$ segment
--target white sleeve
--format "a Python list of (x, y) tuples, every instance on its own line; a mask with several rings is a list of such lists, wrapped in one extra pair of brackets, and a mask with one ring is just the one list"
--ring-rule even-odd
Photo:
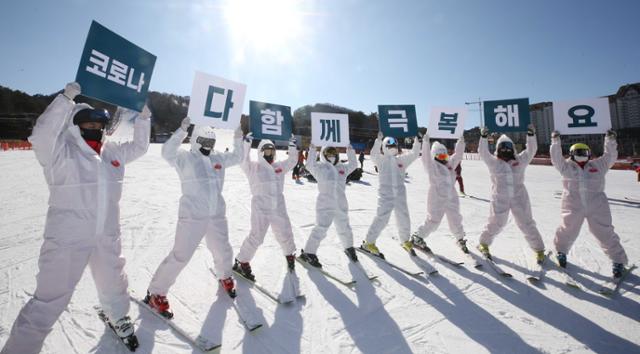
[(168, 140), (163, 144), (162, 149), (162, 156), (171, 166), (175, 167), (178, 153), (180, 147), (182, 143), (188, 134), (188, 133), (181, 128), (178, 128)]
[(32, 134), (28, 139), (32, 146), (38, 160), (42, 166), (46, 166), (52, 163), (61, 146), (61, 137), (64, 131), (69, 127), (72, 113), (75, 103), (60, 93), (38, 118)]

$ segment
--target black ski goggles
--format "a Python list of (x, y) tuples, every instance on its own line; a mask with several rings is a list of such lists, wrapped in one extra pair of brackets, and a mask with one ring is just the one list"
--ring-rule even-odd
[(275, 146), (271, 144), (265, 144), (261, 149), (262, 153), (263, 151), (264, 156), (270, 156), (274, 154), (275, 152)]
[(196, 143), (200, 144), (201, 146), (202, 147), (208, 149), (213, 149), (213, 148), (215, 145), (216, 140), (214, 139), (203, 137), (200, 136), (196, 138)]
[(392, 147), (393, 148), (397, 148), (398, 144), (396, 139), (391, 137), (391, 138), (388, 139), (386, 146), (388, 148)]
[(573, 156), (586, 157), (591, 157), (591, 153), (589, 149), (576, 149), (571, 152), (572, 157)]
[(500, 151), (506, 152), (509, 151), (514, 151), (514, 147), (513, 143), (509, 142), (503, 142), (499, 144), (498, 149)]

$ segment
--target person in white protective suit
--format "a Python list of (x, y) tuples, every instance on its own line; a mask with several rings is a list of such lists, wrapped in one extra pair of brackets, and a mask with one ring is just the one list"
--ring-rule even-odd
[(375, 243), (382, 230), (388, 223), (392, 210), (395, 214), (396, 222), (402, 247), (412, 255), (416, 255), (410, 240), (410, 217), (407, 202), (405, 182), (405, 171), (419, 156), (420, 144), (416, 136), (411, 152), (399, 155), (397, 140), (392, 137), (383, 138), (381, 131), (371, 150), (370, 155), (372, 161), (378, 168), (379, 180), (377, 210), (375, 218), (369, 228), (365, 239), (361, 247), (365, 251), (383, 257)]
[(133, 141), (120, 144), (104, 140), (103, 132), (110, 117), (106, 110), (94, 109), (87, 104), (76, 104), (73, 100), (81, 91), (78, 83), (69, 83), (63, 93), (58, 95), (38, 119), (29, 140), (33, 147), (36, 157), (43, 168), (50, 193), (43, 241), (38, 262), (39, 267), (34, 294), (18, 315), (2, 353), (14, 353), (27, 354), (40, 352), (45, 338), (62, 312), (66, 308), (86, 266), (90, 267), (102, 309), (117, 333), (131, 349), (137, 347), (133, 324), (127, 314), (129, 310), (128, 281), (123, 269), (125, 261), (121, 254), (119, 208), (125, 165), (143, 155), (147, 151), (150, 133), (150, 113), (146, 106), (141, 114), (124, 109), (124, 119), (135, 119)]
[(565, 160), (563, 156), (559, 132), (553, 132), (550, 151), (552, 163), (562, 176), (563, 191), (561, 205), (561, 211), (562, 221), (556, 232), (554, 243), (557, 253), (557, 258), (560, 266), (567, 267), (567, 255), (578, 235), (585, 218), (591, 232), (597, 239), (601, 247), (613, 263), (613, 277), (621, 277), (628, 260), (619, 238), (612, 225), (612, 218), (607, 196), (604, 191), (605, 185), (605, 176), (617, 158), (617, 145), (615, 132), (610, 130), (606, 133), (604, 148), (604, 153), (600, 158), (591, 159), (591, 151), (586, 144), (580, 143), (572, 145), (570, 149), (570, 158)]
[(431, 145), (431, 150), (429, 154), (429, 135), (424, 135), (423, 140), (421, 160), (429, 178), (429, 187), (427, 205), (427, 217), (425, 221), (412, 236), (413, 245), (431, 251), (424, 240), (428, 235), (437, 229), (446, 214), (449, 228), (463, 252), (469, 253), (466, 243), (460, 210), (459, 197), (455, 189), (456, 177), (456, 169), (463, 157), (465, 146), (464, 139), (461, 135), (456, 144), (454, 154), (450, 156), (446, 147), (437, 141)]
[(240, 163), (243, 157), (242, 131), (238, 128), (234, 135), (234, 149), (230, 152), (214, 152), (216, 137), (213, 128), (206, 126), (195, 126), (190, 139), (191, 147), (190, 152), (180, 148), (182, 142), (187, 136), (187, 130), (190, 125), (190, 120), (187, 116), (182, 122), (181, 126), (163, 146), (161, 155), (177, 171), (181, 181), (182, 193), (174, 246), (172, 250), (158, 267), (150, 283), (147, 296), (144, 301), (162, 315), (169, 318), (173, 317), (167, 297), (168, 291), (191, 258), (204, 236), (213, 258), (216, 273), (222, 286), (230, 296), (235, 297), (234, 281), (231, 276), (233, 261), (233, 251), (229, 242), (228, 227), (225, 202), (222, 193), (226, 169)]
[(249, 234), (242, 244), (232, 268), (250, 280), (256, 280), (249, 263), (262, 243), (270, 225), (276, 239), (280, 245), (285, 256), (289, 270), (293, 271), (295, 266), (295, 246), (291, 224), (287, 212), (286, 205), (283, 193), (284, 177), (297, 164), (298, 152), (295, 138), (292, 136), (289, 142), (288, 156), (286, 160), (276, 161), (276, 149), (272, 141), (264, 139), (258, 144), (258, 161), (251, 161), (250, 155), (252, 134), (248, 134), (245, 140), (244, 157), (241, 166), (248, 179), (252, 196), (251, 203), (251, 229)]
[(348, 163), (340, 163), (338, 150), (334, 147), (322, 147), (320, 155), (320, 161), (316, 161), (317, 152), (315, 145), (310, 145), (306, 168), (313, 175), (317, 182), (319, 192), (316, 201), (316, 224), (313, 228), (305, 246), (302, 250), (299, 257), (316, 267), (322, 267), (316, 254), (319, 244), (326, 236), (329, 226), (334, 222), (345, 252), (352, 261), (357, 262), (356, 252), (353, 246), (353, 236), (348, 217), (348, 203), (345, 195), (346, 179), (357, 167), (357, 158), (355, 152), (350, 145), (347, 149)]
[(529, 197), (524, 181), (525, 171), (534, 157), (537, 150), (537, 142), (533, 125), (529, 125), (527, 134), (526, 149), (517, 154), (512, 140), (505, 135), (500, 136), (496, 145), (495, 156), (489, 152), (487, 137), (489, 133), (486, 127), (482, 127), (478, 151), (481, 158), (488, 167), (492, 183), (492, 190), (489, 219), (480, 236), (478, 248), (486, 258), (491, 259), (489, 247), (498, 233), (502, 231), (508, 220), (510, 211), (513, 215), (516, 224), (523, 233), (528, 244), (535, 253), (536, 261), (541, 264), (544, 260), (544, 243), (533, 219)]

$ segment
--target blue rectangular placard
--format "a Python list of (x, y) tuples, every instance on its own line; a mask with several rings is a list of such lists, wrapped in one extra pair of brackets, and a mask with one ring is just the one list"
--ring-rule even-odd
[(140, 112), (146, 101), (148, 89), (156, 59), (153, 55), (99, 24), (93, 20), (90, 28), (80, 62), (76, 77), (76, 81), (81, 85), (82, 95), (91, 97)]
[(483, 101), (484, 111), (484, 123), (490, 132), (519, 132), (526, 131), (530, 123), (529, 102), (529, 98), (522, 98), (518, 99), (514, 99), (491, 101)]
[(384, 136), (390, 136), (398, 138), (407, 137), (414, 137), (418, 134), (417, 119), (415, 105), (378, 105), (379, 121), (379, 127)]
[(291, 138), (292, 130), (292, 119), (291, 110), (289, 106), (280, 105), (255, 101), (250, 101), (250, 129), (254, 138), (286, 141)]

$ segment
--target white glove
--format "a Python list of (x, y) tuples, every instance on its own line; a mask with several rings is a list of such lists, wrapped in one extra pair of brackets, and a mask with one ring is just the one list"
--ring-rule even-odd
[(81, 93), (81, 89), (80, 85), (76, 82), (71, 82), (66, 85), (63, 94), (65, 96), (69, 99), (72, 100), (78, 95)]
[(377, 138), (378, 140), (382, 140), (384, 137), (383, 133), (382, 132), (378, 132)]
[(297, 141), (294, 135), (292, 134), (291, 138), (289, 140), (289, 147), (297, 147), (296, 143)]
[(489, 134), (489, 131), (487, 127), (485, 126), (484, 125), (481, 129), (480, 134), (481, 132), (481, 137), (483, 138), (487, 138)]
[(527, 133), (528, 136), (534, 136), (536, 132), (535, 126), (533, 124), (529, 124), (528, 126)]
[(251, 143), (253, 139), (253, 137), (251, 132), (248, 133), (248, 134), (244, 136), (244, 141), (247, 143)]
[(190, 119), (189, 117), (185, 117), (182, 121), (181, 124), (181, 129), (186, 132), (187, 132), (189, 127), (191, 124)]
[(242, 138), (243, 134), (241, 127), (242, 126), (238, 126), (234, 131), (234, 139), (237, 139)]
[(146, 104), (145, 104), (143, 108), (141, 113), (139, 115), (140, 118), (144, 120), (150, 120), (152, 115), (151, 112)]

